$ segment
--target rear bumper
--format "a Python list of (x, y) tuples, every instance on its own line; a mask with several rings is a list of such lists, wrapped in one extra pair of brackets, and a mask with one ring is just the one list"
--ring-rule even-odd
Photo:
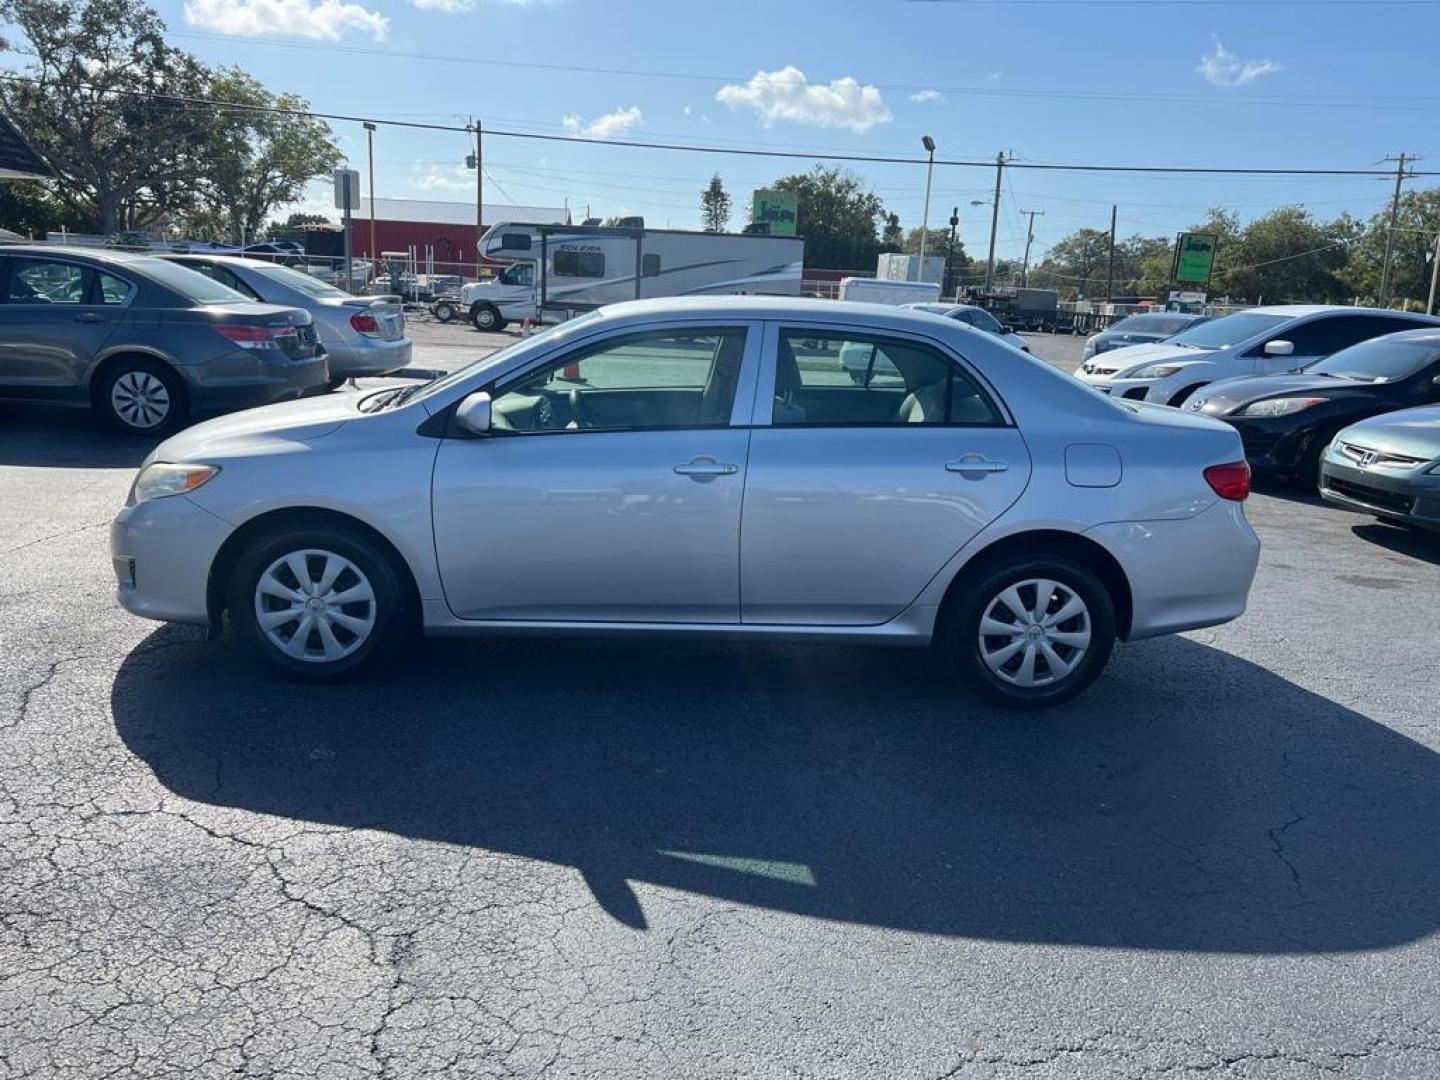
[(1335, 455), (1327, 454), (1322, 470), (1320, 494), (1326, 500), (1341, 506), (1391, 520), (1402, 521), (1431, 530), (1440, 530), (1440, 477), (1410, 470), (1401, 471), (1391, 475), (1377, 469), (1363, 469), (1335, 460)]
[(118, 579), (117, 600), (128, 612), (154, 620), (204, 625), (210, 624), (207, 600), (209, 572), (220, 547), (233, 530), (230, 525), (183, 496), (172, 496), (124, 507), (112, 523), (110, 534), (111, 553)]
[(329, 379), (328, 357), (324, 355), (297, 360), (256, 359), (254, 351), (237, 350), (217, 360), (195, 365), (181, 365), (176, 368), (185, 379), (193, 408), (200, 412), (232, 411), (294, 399), (326, 391)]
[(1192, 518), (1169, 521), (1118, 522), (1096, 526), (1086, 532), (1116, 556), (1128, 578), (1132, 594), (1132, 621), (1126, 640), (1137, 640), (1162, 634), (1210, 626), (1232, 620), (1244, 612), (1258, 563), (1260, 544), (1239, 503), (1222, 499)]
[(363, 339), (361, 343), (347, 343), (328, 346), (329, 375), (334, 378), (388, 375), (410, 365), (413, 349), (412, 341), (408, 337), (390, 341), (375, 339)]

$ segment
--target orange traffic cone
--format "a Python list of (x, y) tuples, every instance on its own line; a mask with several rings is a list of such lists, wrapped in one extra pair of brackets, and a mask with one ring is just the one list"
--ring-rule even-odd
[(528, 317), (523, 320), (522, 325), (521, 334), (522, 338), (528, 338), (531, 333), (531, 321)]

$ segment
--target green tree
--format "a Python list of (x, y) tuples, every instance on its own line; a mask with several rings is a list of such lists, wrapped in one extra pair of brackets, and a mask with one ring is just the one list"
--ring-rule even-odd
[(891, 212), (885, 215), (884, 224), (881, 239), (881, 251), (898, 252), (902, 250), (905, 238), (905, 234), (900, 222), (898, 214)]
[(44, 184), (38, 182), (18, 181), (0, 182), (0, 226), (25, 236), (33, 238), (53, 230), (58, 230), (65, 221), (65, 210)]
[(327, 175), (344, 160), (329, 125), (319, 119), (293, 114), (308, 111), (309, 103), (293, 94), (271, 92), (255, 78), (235, 67), (214, 73), (210, 83), (209, 97), (246, 108), (216, 110), (210, 144), (211, 166), (203, 186), (205, 207), (227, 217), (233, 238), (242, 243), (255, 239), (269, 213), (277, 206), (297, 200), (310, 180)]
[(28, 81), (0, 83), (0, 107), (57, 170), (53, 190), (78, 228), (114, 233), (147, 227), (164, 214), (192, 202), (207, 167), (207, 120), (177, 97), (203, 95), (208, 87), (208, 72), (194, 57), (164, 42), (164, 25), (158, 14), (141, 0), (0, 0), (0, 18), (20, 30), (25, 43), (0, 42), (6, 50), (32, 53), (36, 59), (20, 72)]
[(878, 223), (885, 220), (883, 203), (856, 174), (834, 166), (816, 165), (810, 172), (781, 178), (771, 187), (796, 193), (798, 197), (797, 232), (806, 239), (805, 261), (808, 266), (845, 271), (874, 271), (881, 244), (877, 231)]
[[(1440, 226), (1440, 187), (1404, 193), (1401, 198), (1393, 249), (1390, 295), (1393, 302), (1411, 299), (1423, 304), (1428, 296), (1433, 252)], [(1346, 293), (1373, 302), (1377, 299), (1389, 219), (1389, 206), (1370, 219), (1368, 228), (1345, 215), (1330, 226), (1337, 235), (1351, 236), (1346, 265), (1340, 275)]]
[(1229, 244), (1228, 256), (1216, 281), (1225, 292), (1251, 302), (1332, 301), (1342, 298), (1348, 289), (1339, 276), (1348, 262), (1347, 237), (1337, 234), (1334, 223), (1319, 223), (1306, 208), (1286, 205), (1250, 221)]
[(1055, 289), (1068, 297), (1102, 297), (1105, 291), (1109, 252), (1109, 230), (1083, 228), (1068, 235), (1051, 247), (1029, 275), (1031, 287)]
[(716, 173), (712, 177), (707, 187), (701, 194), (701, 217), (703, 231), (720, 233), (725, 231), (731, 214), (732, 202), (730, 195), (725, 191), (720, 175)]

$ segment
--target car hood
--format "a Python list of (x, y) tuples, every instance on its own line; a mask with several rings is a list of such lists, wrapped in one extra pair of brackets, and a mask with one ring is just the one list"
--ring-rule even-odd
[(1341, 440), (1384, 452), (1428, 460), (1440, 457), (1440, 406), (1426, 406), (1386, 414), (1366, 420), (1343, 429), (1338, 436)]
[(1197, 398), (1204, 401), (1199, 410), (1212, 415), (1225, 414), (1257, 400), (1277, 396), (1319, 392), (1326, 396), (1336, 392), (1359, 390), (1368, 385), (1351, 380), (1298, 373), (1272, 376), (1244, 376), (1216, 381), (1203, 388), (1188, 404), (1192, 409), (1197, 407)]
[(1118, 368), (1118, 374), (1123, 375), (1133, 370), (1156, 363), (1173, 361), (1192, 362), (1208, 360), (1212, 355), (1211, 351), (1171, 345), (1161, 342), (1127, 346), (1105, 352), (1102, 360), (1097, 359), (1105, 368)]
[(265, 406), (211, 419), (184, 430), (161, 443), (145, 461), (201, 462), (220, 457), (249, 456), (295, 449), (334, 432), (346, 421), (359, 416), (357, 404), (362, 395), (357, 391)]

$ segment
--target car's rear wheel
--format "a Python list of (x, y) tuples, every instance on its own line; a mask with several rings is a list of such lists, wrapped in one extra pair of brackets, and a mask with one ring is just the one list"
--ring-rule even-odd
[(189, 410), (183, 384), (179, 376), (162, 362), (136, 358), (119, 360), (106, 371), (96, 398), (99, 408), (113, 426), (126, 433), (145, 436), (160, 436), (168, 434), (182, 425)]
[(987, 701), (1010, 708), (1037, 709), (1057, 705), (1078, 695), (1098, 677), (1113, 649), (1115, 633), (1114, 605), (1106, 588), (1091, 570), (1070, 558), (1027, 555), (1006, 557), (983, 566), (965, 585), (961, 599), (949, 607), (950, 624), (943, 631), (943, 643), (960, 673)]
[(286, 673), (317, 681), (353, 674), (369, 664), (377, 653), (400, 642), (408, 625), (405, 588), (390, 556), (360, 532), (327, 525), (285, 527), (254, 542), (238, 559), (227, 607), (238, 636), (255, 652)]

